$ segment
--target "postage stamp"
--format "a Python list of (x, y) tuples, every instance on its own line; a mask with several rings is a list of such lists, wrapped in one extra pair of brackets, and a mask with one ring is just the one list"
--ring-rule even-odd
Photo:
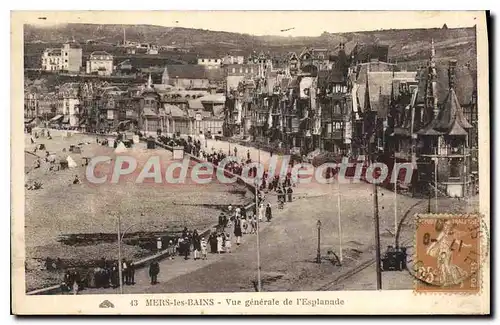
[(475, 294), (481, 291), (481, 260), (486, 250), (481, 243), (482, 233), (481, 219), (479, 214), (468, 215), (456, 214), (426, 214), (418, 216), (416, 224), (415, 247), (415, 260), (413, 269), (416, 279), (414, 288), (416, 292), (424, 293), (437, 292)]

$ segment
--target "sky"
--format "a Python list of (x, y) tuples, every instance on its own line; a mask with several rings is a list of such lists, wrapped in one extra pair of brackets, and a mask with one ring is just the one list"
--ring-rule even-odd
[[(173, 26), (262, 35), (297, 36), (318, 36), (325, 31), (333, 33), (385, 29), (426, 28), (441, 27), (446, 23), (449, 28), (460, 27), (471, 27), (480, 20), (484, 19), (484, 13), (471, 11), (366, 11), (119, 11), (88, 11), (56, 12), (36, 12), (24, 13), (23, 18), (28, 23), (43, 26), (72, 22), (104, 24), (146, 24), (173, 27)], [(41, 20), (37, 17), (46, 17), (46, 20)]]

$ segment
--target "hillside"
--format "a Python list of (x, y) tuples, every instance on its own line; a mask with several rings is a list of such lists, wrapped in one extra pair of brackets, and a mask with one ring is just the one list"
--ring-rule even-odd
[[(160, 45), (174, 45), (190, 49), (193, 54), (201, 56), (221, 56), (229, 52), (241, 55), (247, 55), (253, 52), (265, 51), (277, 54), (285, 54), (292, 51), (299, 52), (305, 47), (319, 47), (335, 50), (340, 42), (345, 42), (348, 53), (358, 43), (377, 43), (389, 46), (389, 56), (392, 61), (413, 63), (428, 59), (431, 39), (434, 39), (436, 49), (438, 57), (447, 58), (453, 57), (461, 62), (470, 61), (470, 57), (475, 57), (475, 28), (443, 29), (439, 28), (431, 29), (385, 30), (342, 33), (331, 33), (325, 32), (317, 37), (256, 36), (245, 34), (197, 29), (167, 27), (150, 25), (126, 25), (67, 24), (50, 27), (41, 27), (26, 25), (24, 31), (25, 43), (39, 42), (48, 43), (61, 43), (72, 39), (84, 44), (86, 40), (95, 40), (99, 42), (99, 46), (106, 47), (123, 41), (124, 29), (127, 41), (150, 42)], [(31, 44), (26, 49), (26, 54), (32, 53)], [(191, 61), (192, 57), (187, 60), (179, 57), (178, 60)], [(36, 44), (40, 48), (44, 44)]]

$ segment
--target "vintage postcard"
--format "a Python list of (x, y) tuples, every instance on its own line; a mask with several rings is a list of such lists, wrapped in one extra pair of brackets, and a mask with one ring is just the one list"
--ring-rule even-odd
[(12, 311), (16, 314), (319, 314), (342, 315), (389, 314), (490, 314), (490, 217), (489, 84), (487, 12), (477, 11), (365, 12), (301, 11), (61, 11), (57, 12), (11, 12), (12, 209)]

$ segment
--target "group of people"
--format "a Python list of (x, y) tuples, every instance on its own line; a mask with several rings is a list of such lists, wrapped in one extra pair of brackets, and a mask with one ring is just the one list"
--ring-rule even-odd
[[(86, 287), (91, 288), (116, 288), (120, 286), (119, 268), (118, 261), (108, 261), (103, 257), (94, 268), (89, 269), (86, 275), (82, 276), (79, 270), (75, 269), (67, 269), (64, 274), (61, 287), (64, 292), (71, 292), (74, 294)], [(133, 262), (122, 258), (122, 285), (131, 285), (135, 284), (135, 266)]]

